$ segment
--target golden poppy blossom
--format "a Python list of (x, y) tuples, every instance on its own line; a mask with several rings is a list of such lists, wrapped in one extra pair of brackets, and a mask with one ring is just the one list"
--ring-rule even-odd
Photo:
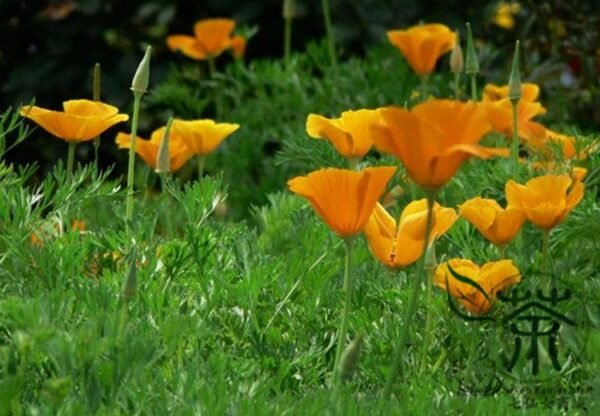
[(415, 26), (409, 28), (405, 30), (396, 30), (388, 31), (387, 35), (390, 42), (401, 51), (403, 55), (413, 70), (420, 76), (430, 74), (433, 70), (438, 59), (453, 48), (457, 38), (456, 33), (450, 30), (446, 25), (434, 23)]
[(355, 235), (360, 232), (369, 218), (378, 199), (382, 196), (387, 184), (397, 169), (394, 167), (377, 167), (373, 168), (367, 168), (362, 171), (355, 171), (333, 168), (326, 168), (311, 172), (307, 175), (294, 178), (287, 182), (289, 189), (293, 192), (307, 199), (320, 217), (335, 233), (344, 238)]
[(522, 210), (525, 214), (528, 220), (543, 230), (550, 230), (563, 220), (576, 205), (582, 200), (584, 191), (584, 184), (578, 181), (573, 184), (573, 180), (568, 175), (546, 175), (531, 179), (524, 186), (510, 179), (506, 184), (505, 189), (508, 204)]
[(223, 141), (240, 127), (238, 124), (226, 123), (217, 123), (211, 119), (193, 120), (185, 120), (175, 119), (172, 124), (171, 133), (171, 137), (175, 137), (183, 143), (192, 155), (206, 155), (214, 151), (219, 145)]
[(215, 18), (197, 21), (194, 26), (194, 36), (184, 35), (172, 35), (167, 37), (167, 45), (173, 51), (179, 51), (190, 58), (197, 60), (203, 60), (212, 59), (218, 56), (228, 49), (232, 49), (233, 54), (237, 58), (243, 56), (246, 46), (246, 41), (243, 37), (232, 35), (235, 25), (235, 21), (223, 18)]
[[(422, 199), (408, 204), (404, 209), (397, 224), (393, 217), (389, 214), (381, 204), (377, 203), (363, 230), (367, 239), (369, 247), (373, 255), (385, 265), (393, 268), (406, 266), (418, 260), (422, 253), (425, 242), (427, 207), (427, 199)], [(457, 218), (456, 210), (447, 208), (435, 203), (433, 207), (432, 227), (428, 244), (435, 238), (441, 236), (453, 225)]]
[[(157, 157), (160, 145), (163, 139), (166, 127), (164, 126), (152, 132), (150, 140), (143, 139), (138, 136), (136, 140), (136, 152), (144, 161), (148, 165), (154, 169), (157, 169)], [(192, 157), (192, 153), (173, 130), (172, 127), (169, 138), (169, 144), (170, 168), (173, 173), (178, 170)], [(129, 149), (131, 146), (131, 134), (119, 133), (116, 138), (116, 143), (120, 149)]]
[(329, 119), (316, 114), (310, 114), (307, 119), (306, 126), (306, 130), (310, 137), (321, 139), (326, 139), (332, 143), (336, 150), (346, 158), (362, 158), (371, 148), (373, 143), (370, 128), (372, 124), (378, 120), (379, 116), (376, 110), (371, 110), (364, 109), (360, 110), (343, 112), (339, 118), (333, 119)]
[(415, 106), (411, 111), (395, 107), (382, 108), (378, 110), (381, 116), (379, 124), (372, 127), (374, 145), (381, 151), (392, 154), (401, 160), (411, 178), (421, 187), (427, 189), (438, 189), (451, 179), (463, 162), (471, 156), (486, 158), (497, 155), (508, 156), (508, 149), (487, 148), (477, 144), (491, 128), (485, 110), (473, 102), (463, 102), (451, 100), (431, 100)]
[[(509, 86), (507, 85), (500, 86), (492, 83), (489, 83), (484, 86), (482, 97), (482, 101), (497, 101), (508, 98)], [(521, 83), (521, 95), (520, 99), (525, 101), (534, 102), (539, 98), (540, 90), (539, 85), (532, 83)]]
[[(449, 286), (450, 295), (457, 299), (467, 310), (476, 315), (484, 314), (490, 310), (496, 298), (497, 293), (520, 282), (521, 276), (519, 271), (511, 260), (503, 260), (485, 263), (481, 268), (470, 260), (455, 258), (439, 265), (434, 273), (434, 284), (447, 291)], [(458, 274), (466, 277), (477, 283), (485, 293), (487, 297), (475, 287), (457, 279), (449, 272), (448, 265)]]
[(494, 200), (477, 197), (469, 200), (459, 206), (459, 214), (479, 230), (484, 237), (497, 246), (502, 246), (508, 243), (517, 235), (526, 219), (525, 214), (520, 210), (509, 205), (505, 210)]
[(34, 121), (45, 130), (54, 136), (69, 142), (79, 142), (91, 140), (99, 135), (109, 128), (118, 123), (129, 119), (128, 114), (120, 114), (116, 107), (97, 101), (79, 99), (77, 100), (70, 100), (63, 102), (63, 111), (54, 111), (35, 106), (25, 106), (20, 109), (21, 115)]

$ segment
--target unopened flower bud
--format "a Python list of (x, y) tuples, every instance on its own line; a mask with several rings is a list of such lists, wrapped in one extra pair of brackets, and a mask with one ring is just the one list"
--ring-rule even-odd
[(508, 98), (514, 103), (518, 102), (521, 98), (522, 94), (522, 90), (520, 73), (519, 66), (519, 56), (520, 44), (518, 39), (515, 45), (514, 59), (513, 57), (512, 67), (509, 79), (508, 88)]
[(464, 61), (463, 52), (461, 47), (459, 34), (457, 30), (456, 42), (451, 52), (450, 59), (450, 68), (453, 73), (459, 73), (463, 72), (464, 68)]
[(282, 14), (284, 19), (292, 19), (294, 18), (296, 13), (295, 0), (284, 0)]
[(342, 380), (346, 380), (352, 377), (355, 372), (359, 362), (360, 356), (360, 352), (362, 344), (364, 338), (364, 334), (359, 334), (346, 348), (343, 353), (341, 357), (340, 364), (340, 375)]
[(470, 23), (466, 23), (467, 31), (467, 47), (465, 67), (465, 72), (468, 74), (477, 74), (479, 71), (479, 65), (476, 51), (475, 50), (474, 42), (471, 28)]
[(169, 146), (170, 132), (173, 119), (171, 116), (168, 120), (164, 133), (163, 137), (159, 146), (156, 163), (156, 173), (168, 173), (171, 171), (170, 162), (170, 155)]
[(138, 67), (134, 76), (132, 83), (131, 90), (136, 94), (144, 94), (147, 90), (149, 83), (150, 68), (151, 46), (147, 46), (145, 54)]

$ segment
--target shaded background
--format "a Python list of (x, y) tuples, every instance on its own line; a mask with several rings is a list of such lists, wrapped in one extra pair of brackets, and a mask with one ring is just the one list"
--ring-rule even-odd
[[(249, 42), (245, 60), (281, 57), (283, 40), (282, 0), (227, 0), (175, 1), (91, 0), (33, 1), (1, 0), (0, 8), (0, 111), (29, 102), (35, 97), (36, 105), (57, 110), (65, 99), (92, 97), (91, 72), (95, 62), (102, 64), (102, 100), (128, 112), (131, 104), (130, 82), (145, 46), (153, 45), (152, 85), (163, 79), (170, 65), (188, 59), (171, 53), (165, 46), (166, 35), (176, 33), (191, 34), (194, 22), (199, 19), (213, 17), (231, 17), (237, 21), (241, 33), (257, 32)], [(600, 103), (598, 99), (600, 61), (599, 20), (600, 1), (523, 1), (512, 28), (501, 28), (492, 22), (500, 2), (429, 1), (415, 0), (330, 0), (338, 47), (343, 57), (363, 54), (368, 47), (385, 42), (385, 30), (399, 28), (420, 22), (442, 22), (454, 28), (463, 28), (466, 21), (471, 21), (477, 38), (486, 40), (487, 45), (479, 44), (484, 74), (505, 73), (515, 38), (524, 40), (523, 71), (525, 76), (544, 85), (542, 101), (551, 96), (553, 100), (573, 101), (563, 117), (586, 128), (595, 128), (600, 120)], [(293, 29), (293, 50), (300, 51), (324, 36), (320, 0), (296, 0), (297, 13)], [(8, 156), (21, 163), (37, 160), (53, 160), (62, 143), (51, 141), (41, 149), (26, 142)]]

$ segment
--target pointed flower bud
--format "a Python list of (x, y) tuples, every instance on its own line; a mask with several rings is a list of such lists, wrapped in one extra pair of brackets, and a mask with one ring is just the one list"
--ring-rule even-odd
[(284, 0), (283, 5), (283, 9), (282, 14), (284, 19), (292, 19), (294, 18), (296, 13), (296, 9), (295, 0)]
[(459, 73), (463, 72), (464, 68), (464, 60), (463, 53), (460, 42), (459, 32), (457, 30), (456, 35), (456, 41), (450, 55), (450, 68), (453, 73)]
[(522, 89), (520, 73), (519, 66), (519, 56), (520, 44), (518, 39), (515, 44), (515, 49), (511, 72), (510, 74), (508, 86), (508, 97), (513, 103), (517, 103), (520, 99), (522, 95)]
[(146, 50), (145, 54), (138, 67), (134, 76), (132, 83), (131, 90), (136, 94), (144, 94), (147, 90), (149, 83), (150, 68), (151, 46), (148, 46)]
[(340, 375), (342, 380), (346, 380), (352, 377), (355, 372), (359, 362), (360, 356), (360, 352), (362, 344), (364, 338), (364, 334), (359, 334), (346, 348), (343, 353), (340, 362)]
[(170, 157), (169, 142), (171, 126), (173, 121), (172, 116), (168, 120), (164, 134), (159, 147), (156, 159), (156, 173), (169, 173), (171, 170), (170, 161)]
[(474, 42), (470, 23), (466, 23), (467, 31), (467, 47), (465, 67), (465, 72), (468, 74), (477, 74), (479, 71), (479, 65), (476, 51), (475, 50)]

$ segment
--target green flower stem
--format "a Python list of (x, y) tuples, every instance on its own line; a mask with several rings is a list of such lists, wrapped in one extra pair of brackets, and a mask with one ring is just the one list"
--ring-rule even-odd
[(507, 244), (502, 244), (504, 245), (496, 245), (496, 246), (498, 253), (499, 259), (501, 260), (506, 258), (506, 254)]
[[(94, 67), (93, 76), (93, 101), (100, 101), (101, 89), (101, 85), (100, 64), (96, 63)], [(94, 163), (97, 173), (99, 169), (98, 165), (99, 163), (99, 156), (100, 136), (96, 136), (93, 141), (94, 155)]]
[(423, 102), (427, 100), (429, 83), (429, 75), (427, 74), (420, 77), (420, 90), (421, 100), (419, 101)]
[(76, 142), (70, 141), (68, 143), (68, 149), (67, 164), (66, 168), (67, 170), (67, 174), (69, 178), (72, 177), (73, 170), (74, 164), (74, 158), (75, 152)]
[(284, 61), (287, 66), (289, 63), (291, 51), (291, 45), (292, 23), (293, 19), (291, 15), (285, 17), (284, 38)]
[(460, 72), (455, 72), (454, 75), (453, 89), (454, 93), (454, 98), (455, 100), (459, 100), (460, 98), (460, 80), (461, 76)]
[[(549, 243), (549, 238), (550, 230), (543, 230), (542, 241), (542, 250), (541, 271), (542, 275), (546, 275), (548, 271)], [(551, 284), (553, 289), (557, 287), (554, 275), (553, 275)]]
[(519, 146), (519, 135), (518, 130), (519, 126), (518, 119), (518, 104), (519, 100), (511, 100), (512, 106), (513, 134), (511, 146), (511, 154), (513, 161), (514, 171), (517, 175), (519, 168), (518, 170)]
[(197, 158), (198, 179), (199, 182), (202, 178), (204, 173), (205, 161), (205, 156), (203, 155), (198, 155)]
[(169, 173), (165, 172), (161, 172), (159, 175), (161, 183), (161, 192), (163, 199), (161, 204), (162, 206), (163, 218), (165, 222), (166, 235), (167, 239), (173, 236), (173, 231), (172, 214), (170, 216), (168, 202), (169, 204), (169, 192), (166, 191), (167, 187), (167, 182), (169, 177)]
[(134, 189), (135, 167), (136, 144), (139, 113), (140, 104), (143, 93), (134, 92), (134, 102), (131, 135), (131, 140), (128, 165), (127, 187), (126, 218), (127, 226), (129, 227), (133, 219), (134, 199)]
[(427, 273), (425, 269), (425, 261), (429, 237), (432, 231), (433, 219), (433, 206), (435, 199), (435, 193), (428, 193), (427, 202), (427, 211), (425, 235), (425, 241), (419, 262), (419, 276), (415, 279), (410, 279), (413, 286), (409, 303), (406, 313), (402, 330), (399, 341), (395, 347), (392, 359), (391, 369), (384, 388), (384, 398), (389, 399), (396, 379), (401, 370), (404, 346), (407, 340), (416, 311), (418, 298), (422, 280), (427, 278)]
[(332, 386), (336, 389), (341, 385), (341, 376), (340, 361), (343, 350), (346, 337), (349, 320), (352, 294), (351, 268), (352, 264), (353, 238), (349, 237), (344, 239), (346, 252), (345, 258), (344, 279), (343, 288), (345, 295), (344, 305), (341, 326), (338, 335), (338, 340), (334, 364)]
[(335, 67), (337, 66), (337, 61), (335, 47), (335, 43), (332, 25), (330, 11), (329, 0), (322, 0), (322, 9), (324, 17), (324, 21), (326, 30), (327, 43), (330, 60), (332, 66)]
[(474, 73), (470, 74), (471, 82), (471, 100), (475, 102), (476, 101), (477, 101), (478, 94), (477, 93), (477, 88), (476, 75), (477, 74)]
[(209, 57), (208, 58), (208, 64), (209, 74), (211, 78), (212, 78), (216, 71), (215, 58), (211, 56)]
[(425, 370), (428, 360), (428, 356), (429, 350), (431, 343), (433, 334), (432, 305), (432, 291), (433, 285), (432, 278), (432, 274), (425, 273), (425, 277), (427, 282), (427, 288), (426, 315), (425, 332), (422, 345), (421, 346), (421, 356), (419, 369), (419, 373), (422, 374)]

